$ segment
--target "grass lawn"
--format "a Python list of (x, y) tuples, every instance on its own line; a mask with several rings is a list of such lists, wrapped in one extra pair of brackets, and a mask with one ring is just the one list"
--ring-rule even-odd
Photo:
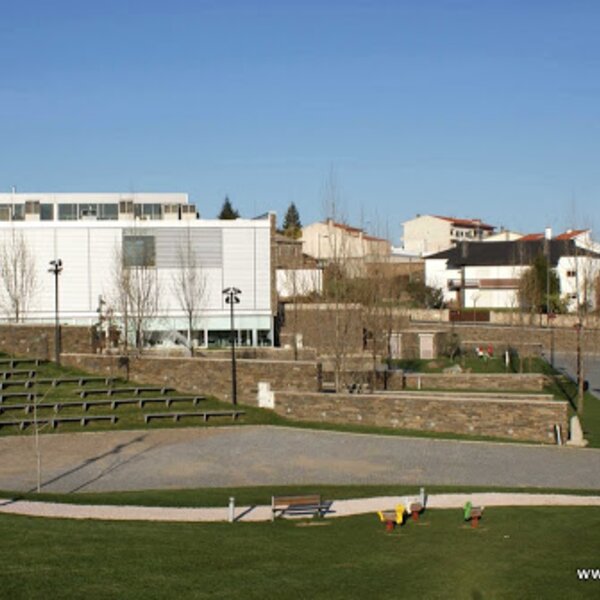
[[(24, 493), (5, 490), (0, 490), (0, 498), (21, 499), (63, 503), (144, 506), (197, 507), (226, 507), (230, 497), (234, 497), (238, 506), (259, 505), (270, 505), (272, 495), (303, 495), (309, 493), (318, 493), (326, 500), (338, 500), (352, 498), (367, 498), (383, 496), (394, 496), (415, 495), (419, 494), (419, 487), (407, 485), (326, 485), (319, 484), (295, 486), (262, 486), (235, 488), (209, 488), (150, 490), (115, 492), (73, 493), (69, 494), (51, 493)], [(426, 494), (492, 492), (544, 493), (583, 495), (600, 495), (600, 490), (579, 490), (536, 488), (509, 488), (477, 486), (430, 486), (425, 486)]]
[[(180, 410), (192, 411), (231, 410), (232, 404), (222, 402), (212, 396), (208, 396), (194, 408), (189, 401), (174, 402), (169, 409), (162, 403), (146, 404), (142, 410), (135, 404), (122, 404), (113, 410), (107, 405), (89, 407), (87, 412), (75, 407), (62, 408), (57, 416), (114, 415), (119, 419), (115, 425), (105, 422), (90, 422), (84, 429), (77, 423), (61, 423), (55, 431), (46, 425), (41, 427), (41, 433), (172, 428), (193, 426), (206, 427), (229, 425), (261, 424), (364, 433), (447, 439), (515, 442), (510, 439), (485, 436), (473, 436), (449, 433), (414, 430), (400, 430), (391, 428), (292, 421), (278, 415), (271, 411), (245, 405), (238, 407), (247, 413), (234, 422), (228, 417), (211, 418), (206, 424), (199, 418), (182, 418), (176, 423), (169, 419), (163, 419), (144, 424), (144, 413), (169, 412)], [(28, 391), (38, 393), (38, 402), (70, 402), (80, 400), (76, 390), (81, 389), (75, 384), (62, 384), (53, 389), (50, 385), (38, 385), (32, 388), (17, 386), (7, 388), (4, 393)], [(583, 421), (584, 432), (592, 447), (600, 447), (600, 401), (588, 393)], [(37, 368), (36, 378), (51, 378), (90, 375), (80, 370), (67, 367), (60, 367), (48, 361)], [(466, 362), (473, 365), (473, 372), (486, 372), (478, 369), (489, 369), (487, 372), (506, 372), (502, 359), (495, 358), (485, 361), (475, 357), (465, 357)], [(560, 399), (570, 399), (575, 393), (573, 384), (560, 378), (555, 383), (546, 387), (545, 391)], [(407, 361), (414, 367), (426, 372), (437, 372), (447, 364), (452, 364), (450, 359), (441, 358), (434, 361)], [(543, 360), (535, 358), (524, 362), (524, 371), (553, 373), (550, 366)], [(0, 422), (20, 418), (32, 418), (21, 411), (8, 409), (0, 413)], [(11, 435), (31, 435), (33, 428), (29, 428), (22, 432), (15, 426), (0, 427), (0, 436)], [(26, 403), (24, 398), (5, 398), (2, 407)], [(38, 410), (39, 418), (47, 417), (53, 414), (52, 408)], [(138, 384), (131, 381), (117, 380), (114, 385), (131, 387)], [(156, 392), (143, 392), (139, 398), (159, 396)], [(104, 384), (88, 383), (87, 388), (103, 388)], [(89, 400), (106, 398), (106, 396), (89, 396)], [(174, 397), (185, 395), (176, 392), (168, 395)], [(124, 394), (115, 397), (123, 398), (128, 396)]]
[(598, 568), (600, 513), (598, 508), (488, 508), (478, 530), (463, 524), (461, 510), (426, 511), (419, 524), (411, 522), (389, 534), (374, 514), (314, 522), (277, 521), (273, 524), (182, 524), (53, 520), (0, 515), (0, 559), (2, 566), (1, 595), (7, 598), (225, 598), (229, 599), (366, 598), (538, 599), (597, 598), (600, 581), (578, 582), (576, 568)]

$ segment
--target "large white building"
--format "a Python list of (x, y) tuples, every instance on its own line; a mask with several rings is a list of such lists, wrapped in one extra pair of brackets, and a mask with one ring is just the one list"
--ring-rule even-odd
[[(116, 277), (123, 266), (148, 273), (156, 287), (156, 307), (146, 325), (156, 339), (181, 339), (187, 332), (187, 315), (178, 298), (176, 279), (185, 266), (181, 261), (185, 250), (190, 249), (194, 268), (204, 288), (198, 298), (193, 337), (200, 346), (216, 346), (228, 344), (230, 325), (230, 310), (223, 293), (224, 288), (235, 287), (241, 291), (239, 304), (235, 304), (235, 328), (241, 345), (271, 345), (273, 340), (273, 317), (275, 310), (272, 292), (271, 243), (274, 226), (274, 214), (255, 219), (219, 220), (201, 220), (186, 194), (44, 194), (8, 193), (0, 195), (0, 264), (5, 264), (3, 275), (7, 277), (20, 267), (11, 267), (9, 259), (18, 247), (24, 247), (31, 259), (35, 282), (34, 291), (22, 315), (24, 322), (51, 322), (55, 318), (54, 276), (48, 272), (50, 260), (62, 259), (63, 270), (59, 276), (59, 296), (60, 318), (62, 323), (93, 324), (98, 322), (98, 309), (122, 326), (122, 309)], [(0, 307), (4, 319), (15, 320), (7, 296), (7, 286), (0, 280)]]

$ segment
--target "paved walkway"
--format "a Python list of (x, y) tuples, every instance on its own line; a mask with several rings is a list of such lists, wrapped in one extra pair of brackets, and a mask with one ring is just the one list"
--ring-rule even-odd
[[(600, 490), (600, 450), (514, 444), (466, 442), (345, 433), (264, 426), (231, 427), (45, 435), (41, 437), (42, 467), (42, 492), (86, 492), (181, 488), (332, 484), (363, 484), (458, 485), (562, 488)], [(0, 437), (0, 490), (34, 491), (36, 483), (36, 457), (32, 435)]]
[[(27, 501), (0, 500), (0, 513), (52, 518), (142, 521), (192, 522), (223, 522), (228, 520), (228, 508), (187, 508), (64, 504)], [(426, 505), (427, 509), (461, 509), (467, 501), (484, 507), (497, 506), (591, 506), (600, 507), (600, 496), (587, 496), (535, 494), (474, 493), (476, 494), (444, 494), (428, 496)], [(397, 496), (360, 499), (338, 500), (333, 502), (327, 514), (328, 517), (342, 517), (368, 513), (375, 513), (379, 510), (392, 508), (398, 504), (408, 505), (408, 498)], [(235, 522), (255, 522), (271, 520), (271, 506), (243, 506), (236, 509), (234, 515)]]

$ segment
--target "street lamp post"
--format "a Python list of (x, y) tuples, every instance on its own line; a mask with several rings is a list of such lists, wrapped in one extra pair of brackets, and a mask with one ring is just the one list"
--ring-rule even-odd
[(55, 278), (55, 361), (58, 366), (60, 364), (61, 342), (60, 335), (59, 312), (59, 276), (63, 268), (61, 259), (56, 259), (49, 262), (51, 266), (48, 272), (53, 274)]
[(230, 332), (231, 354), (232, 382), (232, 403), (237, 406), (237, 393), (236, 370), (235, 343), (234, 312), (234, 305), (240, 302), (239, 296), (242, 291), (234, 287), (230, 287), (225, 289), (221, 292), (225, 295), (225, 301), (230, 307)]

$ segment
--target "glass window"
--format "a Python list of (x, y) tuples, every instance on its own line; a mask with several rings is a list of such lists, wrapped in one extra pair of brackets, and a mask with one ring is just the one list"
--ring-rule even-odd
[(77, 204), (58, 204), (58, 216), (59, 220), (77, 220)]
[(54, 205), (45, 203), (41, 204), (40, 217), (41, 220), (54, 220)]
[(24, 220), (24, 205), (22, 204), (17, 204), (13, 205), (13, 212), (12, 219), (15, 220)]
[(98, 204), (98, 219), (103, 220), (118, 220), (119, 205), (117, 203), (111, 204)]
[(0, 204), (0, 221), (10, 221), (11, 217), (11, 209), (12, 209), (11, 205), (7, 204)]
[(257, 330), (257, 346), (272, 346), (271, 339), (271, 332), (268, 330)]
[(79, 204), (79, 218), (92, 218), (97, 216), (97, 204)]
[(155, 240), (154, 236), (144, 235), (127, 235), (123, 237), (123, 262), (125, 267), (142, 267), (155, 266), (156, 262), (155, 249)]

